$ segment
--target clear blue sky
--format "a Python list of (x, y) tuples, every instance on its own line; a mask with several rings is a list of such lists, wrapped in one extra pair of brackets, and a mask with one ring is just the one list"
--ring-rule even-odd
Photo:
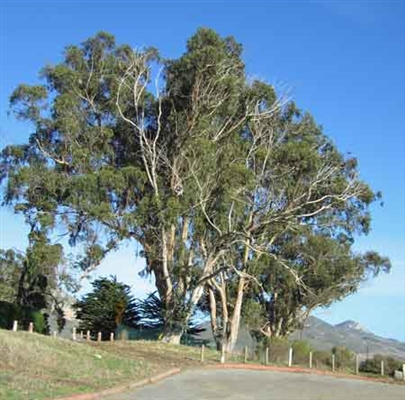
[[(373, 231), (369, 236), (359, 239), (355, 247), (360, 250), (374, 249), (392, 258), (393, 268), (391, 274), (366, 284), (357, 294), (316, 314), (333, 323), (354, 319), (378, 334), (405, 340), (405, 208), (404, 121), (405, 101), (404, 28), (405, 14), (403, 1), (236, 1), (230, 2), (110, 1), (65, 1), (13, 1), (1, 0), (0, 83), (0, 123), (1, 145), (26, 141), (31, 127), (16, 122), (7, 116), (8, 96), (19, 82), (36, 83), (39, 69), (45, 64), (57, 62), (65, 45), (78, 43), (100, 30), (107, 30), (115, 35), (119, 43), (128, 43), (133, 46), (152, 45), (158, 47), (165, 57), (178, 57), (184, 49), (186, 40), (200, 26), (215, 28), (221, 35), (233, 35), (245, 46), (244, 57), (249, 73), (274, 83), (282, 83), (292, 90), (293, 97), (300, 107), (311, 111), (343, 152), (352, 152), (359, 159), (362, 176), (376, 189), (384, 193), (385, 207), (373, 207)], [(132, 285), (137, 295), (142, 295), (153, 286), (137, 277), (143, 262), (132, 255), (133, 247), (125, 247), (105, 261), (99, 270), (100, 274), (115, 274)], [(4, 207), (1, 211), (0, 246), (24, 248), (26, 231), (20, 218)]]

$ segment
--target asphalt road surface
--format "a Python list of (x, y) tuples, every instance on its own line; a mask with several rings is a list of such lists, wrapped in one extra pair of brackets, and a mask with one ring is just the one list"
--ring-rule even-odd
[(201, 370), (186, 371), (154, 384), (127, 393), (111, 396), (108, 400), (210, 400), (218, 399), (225, 400), (373, 400), (405, 400), (405, 385), (397, 385), (350, 379), (337, 378), (328, 376), (283, 372), (265, 371), (235, 370)]

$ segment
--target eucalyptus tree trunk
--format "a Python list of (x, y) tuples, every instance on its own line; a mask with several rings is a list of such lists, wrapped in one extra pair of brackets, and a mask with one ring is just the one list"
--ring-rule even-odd
[(217, 305), (213, 289), (209, 288), (210, 319), (213, 336), (216, 343), (217, 350), (221, 350), (223, 346), (226, 353), (231, 353), (234, 351), (238, 337), (240, 325), (244, 291), (246, 281), (244, 277), (240, 277), (238, 285), (237, 294), (232, 312), (230, 314), (228, 299), (226, 293), (226, 286), (222, 286), (217, 285), (216, 288), (219, 294), (221, 305), (220, 326), (218, 326)]
[[(242, 309), (245, 287), (247, 282), (244, 275), (238, 275), (239, 279), (235, 301), (231, 319), (230, 320), (229, 327), (227, 331), (225, 346), (226, 351), (230, 353), (234, 351), (238, 337), (240, 326)], [(249, 251), (250, 239), (246, 239), (243, 260), (244, 271), (246, 269), (249, 255)], [(250, 212), (249, 219), (249, 225), (251, 222), (254, 215)]]
[(245, 280), (243, 277), (240, 277), (238, 287), (237, 295), (234, 307), (227, 332), (225, 343), (224, 342), (226, 352), (231, 353), (234, 351), (238, 337), (240, 325), (243, 299), (244, 294)]
[(164, 327), (163, 334), (161, 341), (165, 343), (174, 344), (180, 344), (181, 338), (184, 332), (182, 329), (178, 329), (174, 328), (171, 326), (166, 326), (168, 327)]

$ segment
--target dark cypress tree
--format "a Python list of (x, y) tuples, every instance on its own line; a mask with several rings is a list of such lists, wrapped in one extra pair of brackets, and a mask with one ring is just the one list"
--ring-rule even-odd
[(122, 283), (118, 282), (114, 275), (109, 278), (100, 278), (92, 282), (93, 290), (75, 303), (74, 307), (76, 310), (76, 317), (80, 320), (79, 329), (86, 331), (89, 330), (94, 333), (101, 332), (103, 341), (108, 339), (111, 332), (114, 332), (120, 324), (130, 327), (137, 327), (139, 319), (139, 315), (136, 302), (130, 292), (130, 287)]

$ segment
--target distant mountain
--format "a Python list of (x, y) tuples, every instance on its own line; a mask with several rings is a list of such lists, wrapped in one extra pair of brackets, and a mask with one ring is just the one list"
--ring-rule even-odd
[[(405, 343), (392, 339), (383, 338), (372, 333), (364, 328), (355, 321), (345, 321), (336, 325), (332, 325), (316, 317), (310, 316), (307, 320), (303, 330), (299, 330), (290, 335), (290, 340), (306, 340), (316, 349), (329, 351), (335, 346), (344, 346), (357, 353), (362, 358), (371, 357), (375, 354), (382, 354), (396, 358), (405, 361)], [(241, 350), (245, 346), (254, 346), (254, 341), (249, 333), (246, 329), (242, 328), (239, 334), (236, 350)], [(199, 335), (198, 339), (208, 340), (213, 343), (211, 328), (208, 322), (202, 325), (206, 330)]]
[(348, 320), (341, 323), (335, 325), (336, 328), (348, 330), (356, 330), (371, 333), (371, 332), (362, 326), (358, 323), (352, 320)]
[(289, 338), (293, 340), (300, 339), (306, 340), (319, 350), (329, 350), (334, 346), (344, 346), (364, 357), (376, 354), (383, 354), (394, 357), (398, 359), (405, 360), (405, 343), (393, 339), (389, 339), (378, 336), (369, 331), (356, 322), (349, 320), (336, 325), (332, 325), (318, 318), (312, 316), (308, 318), (303, 330), (294, 332)]

